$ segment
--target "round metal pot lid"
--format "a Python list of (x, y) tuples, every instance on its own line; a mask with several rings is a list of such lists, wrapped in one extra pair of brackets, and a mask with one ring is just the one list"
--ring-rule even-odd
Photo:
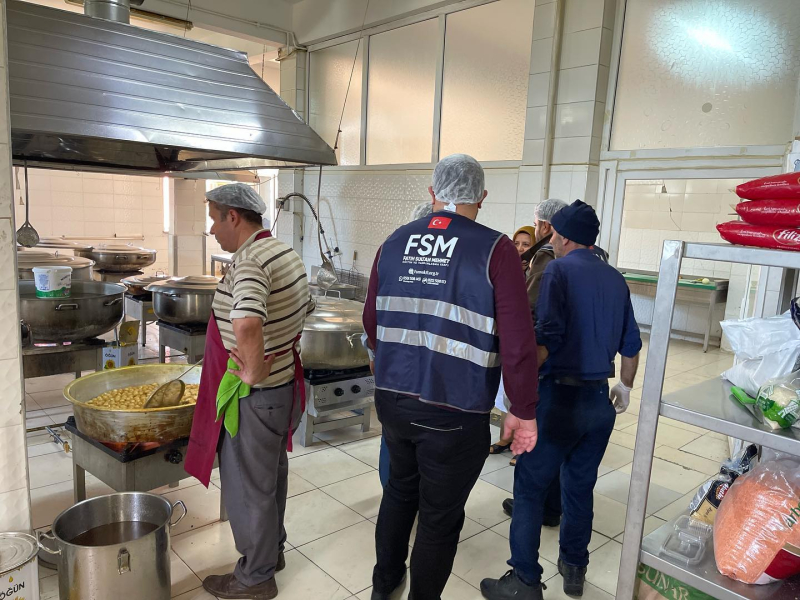
[(315, 297), (316, 309), (306, 318), (304, 330), (309, 331), (344, 331), (348, 332), (363, 331), (362, 317), (364, 304), (353, 300), (342, 299), (327, 297)]
[(33, 559), (37, 555), (39, 547), (36, 540), (31, 534), (10, 532), (0, 534), (0, 574), (16, 569)]
[(184, 277), (173, 277), (147, 285), (146, 290), (157, 293), (176, 294), (184, 293), (207, 294), (211, 294), (215, 293), (219, 282), (218, 278), (211, 276), (186, 276)]
[(133, 286), (145, 286), (157, 282), (169, 279), (169, 275), (151, 275), (147, 276), (142, 274), (123, 278), (120, 283)]
[[(88, 268), (94, 265), (94, 261), (86, 258), (73, 256), (59, 256), (48, 253), (27, 252), (18, 254), (18, 270), (31, 270), (35, 267), (64, 266), (68, 266), (74, 269)], [(40, 254), (48, 254), (49, 256), (43, 257), (37, 256)]]
[(93, 247), (90, 245), (57, 238), (42, 238), (36, 248), (51, 248), (76, 251), (91, 251)]
[(132, 254), (138, 254), (147, 253), (156, 254), (156, 250), (139, 247), (128, 244), (127, 245), (115, 244), (101, 244), (94, 247), (92, 251), (96, 253)]
[(125, 286), (114, 283), (91, 281), (87, 281), (73, 280), (71, 285), (70, 296), (66, 297), (36, 297), (35, 281), (31, 280), (21, 280), (18, 282), (20, 299), (26, 301), (32, 301), (46, 303), (51, 303), (43, 306), (49, 306), (53, 303), (64, 304), (74, 303), (77, 301), (87, 299), (94, 299), (100, 296), (111, 296), (122, 295), (126, 290)]

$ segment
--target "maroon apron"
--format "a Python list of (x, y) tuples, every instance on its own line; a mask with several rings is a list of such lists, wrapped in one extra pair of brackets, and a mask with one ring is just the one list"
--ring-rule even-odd
[[(185, 464), (185, 471), (208, 488), (224, 419), (217, 420), (216, 398), (220, 383), (227, 370), (229, 354), (225, 348), (213, 312), (208, 322), (204, 359), (198, 396), (194, 414)], [(279, 356), (289, 352), (293, 353), (295, 370), (292, 415), (294, 411), (294, 403), (299, 393), (301, 405), (301, 415), (305, 408), (305, 387), (303, 379), (303, 368), (296, 347), (300, 339), (299, 333), (291, 348), (277, 354)], [(270, 236), (270, 233), (266, 230), (255, 237), (256, 241)], [(290, 434), (287, 449), (292, 451), (292, 438)], [(290, 415), (290, 430), (292, 425)]]

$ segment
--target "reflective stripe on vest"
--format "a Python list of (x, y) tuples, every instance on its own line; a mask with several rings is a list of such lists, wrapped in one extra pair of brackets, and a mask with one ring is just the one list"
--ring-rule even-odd
[(376, 387), (418, 397), (424, 401), (472, 412), (489, 412), (493, 405), (500, 379), (499, 341), (495, 317), (494, 290), (489, 277), (489, 264), (494, 248), (503, 235), (460, 215), (437, 213), (408, 224), (395, 231), (383, 245), (378, 265), (377, 322), (377, 343), (375, 367)]

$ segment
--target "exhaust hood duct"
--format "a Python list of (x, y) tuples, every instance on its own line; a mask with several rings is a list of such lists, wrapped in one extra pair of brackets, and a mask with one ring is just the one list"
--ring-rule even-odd
[[(84, 5), (84, 13), (88, 16), (127, 24), (130, 23), (130, 8), (131, 0), (85, 0)], [(133, 3), (138, 6), (142, 4), (143, 0), (133, 0)]]
[[(15, 0), (7, 0), (8, 51), (12, 152), (15, 164), (27, 160), (30, 167), (149, 174), (270, 168), (307, 164), (336, 165), (335, 152), (252, 70), (244, 53), (120, 23)], [(112, 14), (116, 7), (99, 7)], [(110, 4), (109, 0), (85, 4)]]

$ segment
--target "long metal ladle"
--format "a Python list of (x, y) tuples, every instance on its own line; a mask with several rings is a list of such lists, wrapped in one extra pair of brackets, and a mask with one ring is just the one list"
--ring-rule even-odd
[(29, 221), (29, 195), (28, 174), (27, 161), (25, 161), (24, 166), (26, 218), (22, 226), (17, 230), (16, 235), (17, 242), (20, 246), (31, 248), (36, 246), (40, 242), (40, 237), (38, 233), (32, 226)]

